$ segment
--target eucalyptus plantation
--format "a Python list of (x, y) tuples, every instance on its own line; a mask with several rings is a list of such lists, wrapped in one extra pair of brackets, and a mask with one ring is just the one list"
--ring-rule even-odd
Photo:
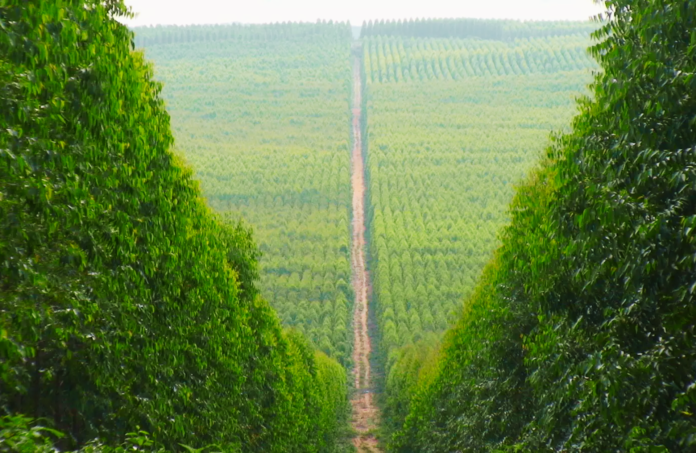
[(607, 14), (594, 22), (433, 19), (367, 21), (357, 42), (347, 22), (161, 26), (130, 29), (120, 22), (131, 15), (123, 0), (0, 1), (0, 451), (111, 453), (131, 451), (312, 452), (386, 451), (399, 452), (690, 452), (696, 449), (696, 3), (691, 0), (606, 0)]

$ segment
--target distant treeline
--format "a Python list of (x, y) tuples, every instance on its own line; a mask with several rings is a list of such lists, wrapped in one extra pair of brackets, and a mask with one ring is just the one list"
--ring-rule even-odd
[(148, 26), (135, 28), (135, 44), (137, 48), (155, 44), (168, 44), (210, 41), (226, 41), (230, 40), (251, 41), (257, 41), (306, 38), (314, 36), (324, 38), (328, 35), (343, 36), (349, 37), (352, 32), (349, 22), (319, 21), (315, 23), (295, 23), (287, 22), (271, 24), (229, 24), (182, 26)]
[(363, 23), (361, 37), (376, 36), (428, 37), (439, 38), (478, 38), (492, 40), (509, 40), (523, 38), (549, 37), (580, 34), (587, 35), (597, 29), (597, 25), (589, 21), (579, 21), (575, 22), (563, 21), (533, 21), (527, 22), (507, 20), (497, 20), (460, 18), (462, 19), (436, 19), (382, 20), (370, 21)]

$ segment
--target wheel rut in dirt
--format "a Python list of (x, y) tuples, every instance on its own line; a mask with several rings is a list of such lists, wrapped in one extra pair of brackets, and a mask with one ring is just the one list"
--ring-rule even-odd
[[(353, 60), (352, 132), (353, 136), (352, 163), (352, 246), (351, 250), (352, 284), (355, 296), (353, 323), (354, 342), (353, 353), (353, 362), (354, 394), (351, 399), (352, 413), (352, 426), (355, 432), (353, 443), (358, 452), (381, 452), (374, 431), (379, 423), (379, 411), (374, 402), (370, 361), (371, 343), (368, 329), (369, 275), (366, 265), (365, 214), (365, 178), (361, 131), (362, 101), (361, 58), (356, 51)], [(353, 49), (359, 51), (358, 44)]]

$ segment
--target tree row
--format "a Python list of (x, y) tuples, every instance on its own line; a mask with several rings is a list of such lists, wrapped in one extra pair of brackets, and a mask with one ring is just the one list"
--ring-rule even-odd
[(420, 81), (436, 79), (451, 80), (461, 80), (469, 77), (538, 74), (548, 74), (560, 72), (569, 72), (596, 67), (586, 51), (590, 38), (582, 33), (558, 38), (539, 38), (518, 40), (506, 42), (453, 39), (423, 39), (392, 37), (378, 37), (366, 39), (364, 45), (364, 58), (365, 70), (368, 80), (372, 82), (378, 81), (382, 83)]

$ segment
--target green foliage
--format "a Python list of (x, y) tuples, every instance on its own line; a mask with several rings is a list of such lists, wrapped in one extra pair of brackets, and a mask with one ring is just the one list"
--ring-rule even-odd
[(480, 451), (569, 451), (691, 452), (696, 446), (696, 368), (695, 301), (696, 123), (696, 3), (688, 1), (607, 0), (611, 18), (595, 35), (599, 42), (590, 50), (604, 69), (595, 78), (593, 99), (583, 100), (571, 131), (554, 140), (542, 169), (519, 190), (511, 208), (512, 224), (502, 232), (502, 246), (470, 299), (456, 328), (447, 334), (435, 378), (419, 387), (404, 428), (397, 437), (394, 450), (403, 452)]
[(393, 364), (389, 371), (388, 379), (384, 386), (388, 392), (383, 405), (383, 417), (386, 432), (390, 433), (400, 429), (409, 412), (411, 400), (414, 396), (419, 386), (430, 379), (437, 361), (437, 355), (438, 337), (431, 334), (427, 338), (416, 343), (405, 346), (396, 350), (393, 356)]
[[(64, 437), (63, 433), (46, 427), (34, 424), (31, 419), (20, 415), (0, 417), (0, 451), (16, 453), (56, 453), (60, 451), (55, 445), (56, 441)], [(94, 441), (87, 444), (76, 453), (125, 453), (129, 451), (136, 451), (156, 453), (164, 453), (163, 449), (156, 447), (147, 432), (141, 431), (133, 433), (128, 433), (124, 442), (117, 446), (113, 447)], [(212, 451), (209, 449), (197, 450), (181, 445), (189, 451), (193, 452)]]
[[(140, 53), (132, 52), (132, 33), (114, 18), (126, 13), (122, 1), (56, 1), (50, 2), (5, 1), (0, 8), (0, 302), (0, 406), (10, 414), (25, 414), (33, 420), (46, 420), (65, 436), (56, 441), (59, 448), (76, 448), (95, 438), (107, 445), (119, 445), (131, 431), (148, 430), (155, 445), (178, 451), (184, 445), (215, 445), (223, 451), (332, 451), (338, 421), (346, 412), (345, 373), (339, 364), (315, 353), (300, 335), (283, 333), (277, 316), (256, 290), (258, 252), (246, 227), (221, 220), (209, 212), (190, 173), (169, 150), (173, 141), (159, 86)], [(25, 441), (37, 440), (36, 448), (54, 448), (28, 434)]]
[[(346, 24), (280, 24), (264, 26), (166, 27), (136, 29), (138, 40), (145, 43), (147, 55), (156, 62), (156, 76), (165, 82), (164, 93), (178, 145), (195, 169), (195, 174), (211, 207), (245, 219), (255, 229), (263, 255), (260, 264), (261, 292), (278, 312), (284, 324), (300, 330), (319, 348), (345, 365), (350, 363), (352, 338), (350, 323), (353, 296), (350, 287), (350, 92), (351, 88), (350, 29)], [(162, 36), (193, 36), (206, 30), (215, 31), (216, 42), (164, 40)]]
[(31, 420), (23, 416), (4, 416), (0, 418), (0, 451), (23, 453), (52, 453), (58, 451), (53, 446), (54, 438), (58, 438), (63, 437), (63, 434), (54, 430), (40, 426), (31, 426), (30, 422)]

